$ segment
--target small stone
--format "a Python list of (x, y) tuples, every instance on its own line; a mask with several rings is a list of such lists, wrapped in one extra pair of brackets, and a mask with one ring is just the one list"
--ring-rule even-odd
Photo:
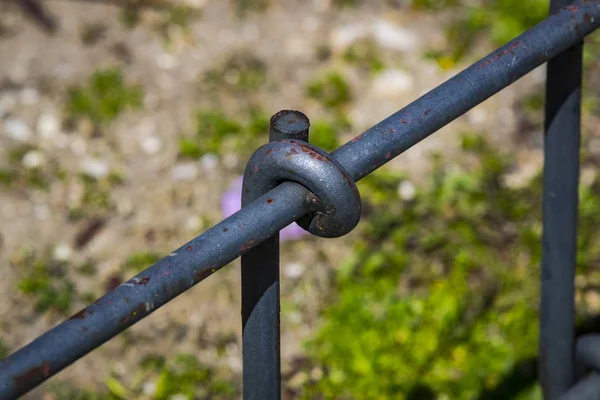
[(194, 232), (199, 230), (202, 226), (202, 221), (200, 217), (196, 216), (192, 216), (186, 219), (186, 226), (189, 231), (193, 231)]
[(47, 206), (45, 205), (39, 205), (34, 207), (34, 213), (37, 219), (42, 220), (46, 220), (50, 214), (50, 212)]
[(209, 172), (210, 172), (216, 169), (218, 165), (219, 159), (217, 155), (213, 153), (207, 153), (200, 158), (200, 164), (204, 171)]
[(87, 143), (81, 138), (77, 138), (72, 141), (71, 146), (71, 150), (77, 155), (81, 156), (85, 154), (87, 150)]
[(402, 70), (396, 69), (388, 69), (379, 74), (373, 82), (373, 91), (379, 96), (387, 98), (392, 98), (396, 97), (400, 94), (406, 93), (412, 89), (414, 85), (414, 79), (410, 74)]
[(55, 260), (62, 261), (66, 261), (70, 259), (72, 255), (72, 250), (70, 246), (64, 243), (57, 245), (54, 249), (53, 253), (53, 257)]
[(310, 375), (312, 380), (314, 381), (318, 381), (322, 378), (323, 374), (323, 373), (322, 369), (318, 367), (314, 367), (311, 371)]
[(153, 396), (156, 391), (157, 386), (156, 383), (152, 382), (145, 382), (143, 385), (142, 389), (144, 394), (148, 396)]
[(469, 111), (466, 116), (471, 124), (476, 125), (480, 125), (486, 122), (487, 120), (487, 113), (483, 108), (479, 107), (475, 107), (475, 108)]
[(20, 102), (24, 105), (34, 105), (40, 102), (40, 96), (38, 91), (34, 88), (26, 88), (20, 92)]
[(177, 66), (177, 61), (175, 57), (173, 55), (166, 53), (161, 53), (163, 54), (158, 55), (156, 59), (157, 64), (159, 68), (166, 70), (168, 70), (172, 69)]
[(304, 265), (300, 263), (289, 263), (291, 264), (287, 264), (284, 268), (285, 274), (287, 277), (292, 279), (296, 279), (302, 276), (305, 270), (305, 265)]
[(160, 151), (162, 147), (162, 143), (160, 139), (158, 137), (154, 136), (150, 136), (142, 140), (141, 145), (142, 150), (148, 155), (152, 155), (156, 154)]
[(416, 189), (414, 185), (411, 181), (407, 180), (405, 180), (400, 183), (398, 190), (398, 193), (401, 199), (405, 201), (410, 201), (414, 199), (416, 194)]
[(43, 154), (39, 151), (35, 150), (31, 150), (26, 153), (23, 157), (22, 162), (25, 167), (29, 169), (34, 169), (40, 167), (45, 162), (45, 158)]
[(223, 157), (223, 164), (226, 168), (233, 169), (237, 167), (239, 163), (239, 159), (237, 155), (230, 153)]
[(383, 20), (379, 20), (373, 25), (372, 32), (376, 41), (380, 46), (399, 51), (409, 52), (418, 48), (420, 42), (417, 36), (411, 31), (400, 27), (388, 21)]
[(31, 136), (31, 132), (28, 126), (22, 121), (14, 118), (9, 118), (4, 123), (4, 128), (8, 136), (13, 139), (23, 142), (30, 140)]
[(344, 25), (337, 28), (331, 33), (330, 38), (330, 45), (333, 51), (338, 52), (342, 51), (351, 45), (358, 40), (368, 35), (368, 31), (361, 25), (354, 24), (352, 25)]
[(94, 178), (99, 179), (107, 176), (109, 172), (109, 165), (105, 162), (98, 159), (87, 158), (82, 161), (81, 165), (81, 169), (83, 173)]
[(172, 178), (177, 181), (190, 181), (196, 178), (198, 174), (198, 168), (195, 164), (189, 163), (181, 164), (176, 166), (172, 168), (171, 173)]
[(38, 133), (42, 138), (47, 139), (54, 137), (59, 131), (60, 126), (59, 121), (55, 114), (51, 113), (44, 113), (39, 117), (37, 122), (36, 129)]

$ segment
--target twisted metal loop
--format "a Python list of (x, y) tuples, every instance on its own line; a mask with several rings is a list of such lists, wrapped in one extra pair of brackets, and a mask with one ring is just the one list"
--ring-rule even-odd
[(284, 181), (291, 181), (301, 184), (314, 194), (305, 199), (310, 203), (311, 212), (297, 221), (300, 226), (314, 235), (322, 237), (337, 237), (342, 236), (351, 231), (359, 222), (361, 211), (361, 204), (360, 195), (354, 182), (349, 175), (339, 163), (322, 150), (305, 142), (293, 140), (279, 140), (265, 145), (258, 149), (251, 157), (246, 167), (243, 186), (243, 205), (249, 203), (275, 187)]

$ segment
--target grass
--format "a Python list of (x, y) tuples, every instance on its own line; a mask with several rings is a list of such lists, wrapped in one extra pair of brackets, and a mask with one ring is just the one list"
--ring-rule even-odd
[[(521, 189), (505, 187), (503, 179), (512, 164), (509, 155), (499, 154), (477, 136), (467, 134), (463, 140), (464, 154), (460, 165), (453, 165), (440, 158), (434, 158), (435, 168), (430, 179), (418, 186), (415, 200), (401, 201), (397, 191), (398, 185), (407, 178), (391, 172), (379, 171), (359, 182), (367, 212), (363, 219), (363, 231), (350, 256), (339, 271), (331, 295), (332, 302), (325, 307), (323, 324), (306, 346), (312, 360), (309, 368), (321, 368), (323, 378), (307, 381), (302, 398), (405, 399), (451, 398), (455, 399), (492, 398), (504, 378), (518, 363), (536, 356), (537, 346), (541, 228), (541, 180), (539, 175)], [(598, 278), (600, 263), (600, 237), (596, 229), (600, 204), (600, 182), (596, 181), (589, 186), (581, 187), (578, 270), (581, 279), (593, 281)], [(534, 399), (542, 397), (533, 378), (525, 386), (509, 387), (510, 396), (501, 398)], [(578, 320), (589, 314), (589, 306), (581, 300), (577, 306)], [(584, 289), (579, 289), (578, 298), (585, 298)]]
[(385, 67), (380, 51), (378, 48), (376, 43), (371, 39), (365, 39), (356, 42), (346, 49), (343, 55), (343, 58), (346, 62), (372, 74), (376, 74), (382, 71)]
[(73, 87), (68, 90), (68, 96), (66, 106), (66, 110), (69, 117), (73, 119), (87, 118), (97, 126), (106, 125), (116, 119), (119, 115), (128, 110), (142, 107), (142, 92), (141, 87), (137, 86), (127, 85), (124, 80), (122, 73), (119, 68), (113, 67), (95, 71), (90, 77), (86, 86), (80, 87)]
[[(25, 190), (30, 188), (34, 188), (47, 191), (52, 181), (58, 178), (62, 178), (64, 174), (60, 169), (54, 160), (46, 160), (45, 154), (35, 146), (30, 144), (16, 146), (8, 149), (7, 156), (7, 161), (4, 165), (0, 165), (0, 184), (15, 189), (20, 189)], [(28, 156), (35, 154), (44, 160), (40, 165), (34, 166), (26, 166), (24, 161)]]
[(218, 65), (208, 71), (204, 77), (204, 83), (210, 88), (217, 90), (228, 90), (236, 92), (247, 93), (257, 90), (263, 86), (267, 80), (267, 66), (261, 59), (248, 52), (239, 52), (231, 55)]
[(306, 92), (309, 97), (315, 100), (326, 109), (331, 110), (338, 110), (349, 104), (352, 99), (352, 94), (350, 86), (347, 82), (343, 75), (338, 72), (330, 71), (314, 79), (307, 84)]
[(269, 119), (261, 110), (251, 109), (247, 118), (247, 123), (235, 121), (223, 112), (218, 110), (202, 110), (197, 113), (195, 134), (191, 136), (181, 137), (179, 143), (179, 155), (184, 158), (196, 159), (207, 153), (220, 154), (226, 149), (244, 154), (251, 150), (258, 148), (261, 138), (266, 138), (268, 131)]

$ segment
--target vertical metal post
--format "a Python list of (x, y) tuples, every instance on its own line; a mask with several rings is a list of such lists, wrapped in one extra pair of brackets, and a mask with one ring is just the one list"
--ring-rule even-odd
[[(547, 71), (545, 116), (543, 216), (540, 328), (540, 376), (545, 400), (556, 400), (573, 385), (575, 378), (574, 355), (574, 283), (577, 241), (578, 195), (580, 136), (580, 120), (582, 61), (582, 42), (572, 47), (548, 62)], [(570, 0), (551, 0), (550, 13), (555, 13), (569, 4)]]
[[(252, 399), (261, 400), (281, 399), (280, 354), (280, 305), (279, 266), (279, 233), (242, 256), (242, 314), (243, 336), (243, 399), (248, 400)], [(269, 140), (291, 139), (308, 141), (309, 120), (302, 112), (283, 110), (271, 117), (270, 125)], [(246, 197), (243, 192), (241, 204), (245, 205)]]

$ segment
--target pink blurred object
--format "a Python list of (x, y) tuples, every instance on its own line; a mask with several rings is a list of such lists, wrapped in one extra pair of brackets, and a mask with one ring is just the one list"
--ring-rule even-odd
[[(241, 209), (241, 198), (243, 181), (243, 177), (239, 177), (231, 184), (229, 188), (222, 197), (221, 206), (224, 217), (225, 219)], [(294, 222), (280, 231), (280, 241), (293, 240), (297, 240), (309, 233), (299, 226)]]

